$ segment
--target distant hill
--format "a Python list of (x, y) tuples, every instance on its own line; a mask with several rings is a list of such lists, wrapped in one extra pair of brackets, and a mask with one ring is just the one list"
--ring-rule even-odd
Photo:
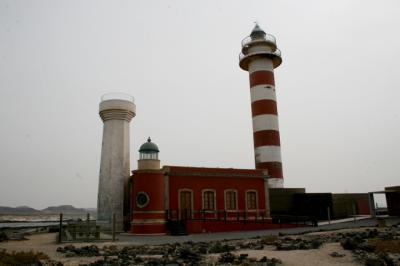
[(96, 212), (96, 208), (90, 208), (86, 209), (82, 208), (75, 208), (74, 206), (70, 205), (62, 205), (58, 206), (51, 206), (46, 208), (42, 210), (38, 210), (30, 207), (28, 206), (10, 207), (4, 206), (0, 206), (0, 214), (56, 214), (60, 213), (69, 214), (79, 214), (92, 213)]
[(27, 206), (21, 206), (13, 208), (13, 207), (0, 206), (0, 214), (37, 214), (41, 213), (41, 211)]
[(51, 206), (46, 208), (41, 211), (44, 213), (55, 213), (74, 214), (82, 214), (90, 212), (93, 212), (89, 210), (82, 208), (75, 208), (74, 206), (70, 205), (61, 205), (59, 206)]

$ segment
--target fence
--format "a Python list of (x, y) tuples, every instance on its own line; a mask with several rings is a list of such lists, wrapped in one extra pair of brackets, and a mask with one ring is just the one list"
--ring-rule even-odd
[(78, 220), (64, 220), (62, 212), (59, 219), (59, 230), (58, 241), (59, 243), (68, 242), (82, 242), (105, 241), (116, 241), (115, 222), (115, 215), (113, 215), (112, 224), (111, 230), (106, 230), (98, 225), (96, 224), (96, 220), (90, 219), (90, 214), (87, 214), (86, 220), (76, 219)]
[(267, 214), (266, 210), (262, 209), (252, 210), (237, 210), (233, 211), (221, 210), (192, 210), (188, 209), (178, 210), (173, 210), (169, 209), (171, 210), (166, 210), (165, 215), (167, 221), (174, 221), (197, 220), (212, 220), (228, 222), (240, 222), (245, 223), (252, 222), (256, 222), (260, 223), (269, 222), (277, 223), (296, 224), (305, 224), (303, 225), (311, 224), (311, 225), (315, 223), (313, 218), (307, 216), (285, 215), (274, 215), (270, 217)]

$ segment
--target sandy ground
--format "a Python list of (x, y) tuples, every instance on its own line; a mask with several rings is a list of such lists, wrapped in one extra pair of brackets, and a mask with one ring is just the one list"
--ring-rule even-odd
[[(320, 265), (361, 265), (354, 260), (351, 252), (344, 250), (339, 243), (326, 243), (320, 249), (313, 250), (276, 251), (274, 246), (268, 246), (263, 250), (246, 250), (246, 249), (235, 251), (236, 255), (244, 254), (248, 254), (249, 257), (260, 259), (264, 256), (271, 258), (275, 257), (281, 260), (284, 266), (298, 265), (300, 266), (305, 265), (309, 266)], [(47, 233), (28, 236), (29, 240), (1, 242), (0, 244), (0, 248), (5, 249), (8, 251), (30, 251), (28, 250), (39, 251), (45, 253), (53, 260), (59, 261), (66, 265), (76, 265), (90, 263), (99, 259), (99, 257), (74, 257), (66, 258), (63, 254), (56, 252), (57, 247), (68, 245), (66, 244), (57, 244), (56, 241), (57, 233)], [(96, 243), (97, 246), (102, 247), (106, 245), (118, 245), (120, 246), (130, 244), (125, 242), (118, 242), (114, 243), (110, 242), (105, 242), (101, 243)], [(209, 263), (216, 261), (220, 254), (210, 254), (207, 260)], [(328, 254), (335, 252), (346, 255), (343, 257), (332, 257)], [(76, 247), (84, 246), (94, 244), (92, 243), (75, 243)], [(329, 234), (330, 232), (318, 233), (319, 234)], [(311, 233), (315, 235), (316, 233)]]
[[(284, 251), (280, 251), (272, 250), (276, 248), (269, 245), (265, 250), (243, 250), (234, 252), (238, 255), (246, 252), (250, 258), (251, 257), (259, 259), (266, 255), (269, 259), (273, 257), (279, 259), (283, 262), (282, 265), (289, 266), (306, 266), (329, 265), (341, 265), (345, 266), (356, 265), (363, 265), (358, 263), (354, 260), (350, 251), (345, 250), (341, 247), (339, 243), (326, 243), (321, 248), (313, 250), (302, 250)], [(329, 254), (336, 251), (340, 254), (344, 254), (346, 256), (339, 258), (331, 257)], [(270, 246), (271, 250), (268, 250)]]
[[(0, 242), (0, 249), (5, 249), (10, 252), (11, 251), (29, 251), (42, 252), (46, 254), (53, 260), (62, 262), (65, 266), (72, 265), (76, 265), (94, 262), (100, 258), (96, 257), (73, 257), (67, 258), (62, 254), (56, 251), (57, 247), (68, 245), (66, 244), (58, 244), (56, 241), (58, 233), (47, 233), (43, 234), (38, 234), (27, 236), (27, 240)], [(86, 246), (94, 243), (74, 243), (75, 247)], [(110, 245), (115, 243), (103, 243), (95, 244), (101, 247), (105, 245)]]

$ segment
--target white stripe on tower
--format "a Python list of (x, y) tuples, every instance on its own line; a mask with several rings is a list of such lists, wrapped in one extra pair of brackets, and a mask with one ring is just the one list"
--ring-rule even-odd
[(262, 85), (257, 85), (251, 88), (251, 102), (254, 102), (260, 100), (266, 99), (276, 101), (275, 87), (276, 86), (260, 84)]

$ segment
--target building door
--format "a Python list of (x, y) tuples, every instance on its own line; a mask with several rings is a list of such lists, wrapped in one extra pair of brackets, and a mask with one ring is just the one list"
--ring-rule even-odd
[(192, 192), (190, 191), (181, 191), (180, 194), (180, 218), (185, 220), (191, 218), (192, 208)]

